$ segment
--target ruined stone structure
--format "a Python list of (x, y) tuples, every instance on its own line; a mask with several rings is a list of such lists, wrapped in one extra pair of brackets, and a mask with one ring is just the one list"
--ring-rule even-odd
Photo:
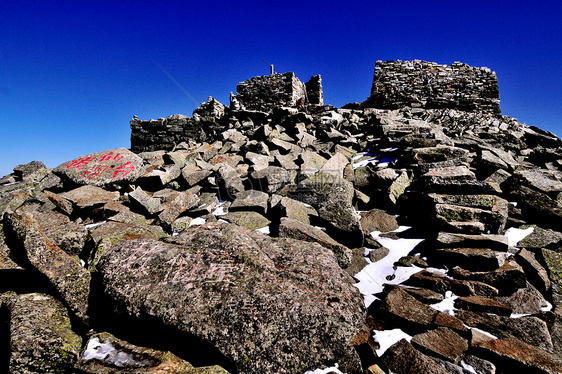
[(405, 106), (431, 109), (440, 108), (448, 108), (469, 111), (476, 111), (500, 113), (498, 81), (495, 73), (485, 67), (479, 68), (456, 62), (449, 66), (420, 60), (406, 61), (377, 61), (376, 63), (370, 97), (362, 104), (362, 108), (398, 109)]
[(254, 123), (259, 122), (272, 112), (275, 107), (294, 107), (306, 105), (323, 106), (322, 84), (320, 75), (313, 76), (306, 84), (302, 83), (293, 72), (283, 74), (277, 73), (267, 76), (260, 76), (241, 82), (237, 86), (237, 95), (231, 94), (229, 108), (211, 97), (193, 112), (192, 118), (184, 115), (178, 114), (163, 118), (144, 120), (139, 120), (136, 116), (130, 121), (131, 131), (131, 151), (136, 152), (154, 151), (159, 149), (170, 150), (176, 145), (189, 140), (197, 142), (212, 140), (213, 136), (229, 128), (253, 127)]
[(323, 105), (323, 99), (321, 81), (320, 75), (312, 77), (310, 81), (304, 84), (297, 78), (293, 72), (283, 73), (276, 73), (272, 75), (255, 77), (238, 84), (236, 98), (241, 104), (245, 108), (249, 110), (271, 111), (275, 106), (285, 106), (294, 107), (298, 105), (311, 104), (316, 104)]
[(145, 120), (140, 120), (136, 117), (130, 121), (131, 131), (131, 150), (134, 152), (150, 151), (158, 149), (172, 149), (175, 145), (187, 139), (197, 140), (200, 136), (200, 123), (184, 115), (179, 114), (164, 118)]

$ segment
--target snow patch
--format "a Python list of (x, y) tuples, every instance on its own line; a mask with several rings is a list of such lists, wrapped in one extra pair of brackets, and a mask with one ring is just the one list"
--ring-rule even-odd
[(430, 304), (431, 307), (435, 309), (448, 314), (454, 316), (456, 308), (454, 306), (454, 301), (459, 297), (455, 295), (450, 291), (446, 291), (445, 296), (445, 297), (441, 302), (433, 304)]
[(224, 203), (222, 203), (218, 205), (212, 213), (213, 215), (218, 216), (226, 215), (228, 212), (224, 209), (223, 204)]
[(145, 360), (138, 360), (134, 358), (132, 354), (117, 350), (110, 342), (101, 343), (96, 336), (89, 341), (82, 358), (85, 362), (94, 359), (119, 367), (141, 367), (150, 365), (152, 362)]
[(364, 296), (365, 305), (368, 307), (376, 298), (373, 294), (381, 293), (384, 284), (399, 284), (405, 281), (412, 275), (424, 269), (416, 266), (406, 267), (398, 267), (394, 270), (394, 263), (404, 256), (408, 255), (423, 239), (399, 239), (383, 238), (379, 237), (380, 232), (372, 232), (371, 235), (383, 246), (389, 250), (389, 254), (377, 262), (372, 263), (367, 259), (368, 264), (354, 277), (360, 282), (354, 284)]
[(271, 234), (270, 233), (270, 227), (268, 226), (267, 226), (254, 230), (262, 233), (263, 233), (267, 235)]
[(378, 357), (382, 356), (386, 350), (394, 344), (403, 339), (406, 339), (409, 343), (413, 337), (403, 332), (401, 329), (393, 329), (391, 330), (383, 330), (381, 331), (377, 330), (373, 330), (374, 334), (374, 340), (379, 344), (380, 348), (376, 350)]
[(336, 365), (333, 367), (328, 368), (324, 369), (317, 369), (313, 371), (308, 371), (303, 374), (328, 374), (333, 373), (340, 374), (344, 374), (346, 373), (342, 373), (338, 368), (338, 364), (334, 364)]
[(534, 230), (533, 226), (528, 228), (526, 229), (511, 228), (506, 231), (505, 235), (508, 239), (508, 244), (509, 246), (513, 246), (517, 245), (518, 242), (522, 240), (527, 236), (531, 234)]
[(478, 374), (474, 368), (470, 365), (468, 364), (463, 361), (461, 361), (460, 364), (464, 370), (471, 374)]
[(205, 218), (199, 217), (197, 217), (190, 222), (189, 227), (193, 226), (194, 225), (202, 225), (206, 223), (206, 222)]
[(100, 222), (91, 224), (85, 225), (85, 229), (86, 228), (88, 229), (93, 228), (106, 223), (108, 221), (104, 221)]

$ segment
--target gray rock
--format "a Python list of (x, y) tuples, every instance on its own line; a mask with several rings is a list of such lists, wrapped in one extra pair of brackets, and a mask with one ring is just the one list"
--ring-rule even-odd
[(496, 374), (496, 368), (494, 364), (489, 361), (485, 360), (473, 355), (466, 355), (463, 361), (472, 368), (473, 371), (476, 371), (477, 374)]
[(492, 313), (498, 315), (510, 316), (512, 312), (511, 308), (490, 298), (479, 296), (470, 296), (466, 297), (460, 297), (455, 300), (454, 304), (456, 308), (472, 311), (487, 313)]
[(558, 313), (562, 313), (562, 253), (558, 253), (547, 249), (542, 249), (541, 253), (546, 269), (548, 272), (551, 283), (552, 300), (554, 304), (554, 311)]
[(247, 190), (238, 194), (236, 198), (230, 206), (229, 209), (230, 211), (243, 210), (254, 210), (262, 214), (266, 214), (268, 210), (269, 195), (264, 192), (256, 190)]
[(300, 174), (305, 177), (311, 177), (322, 168), (327, 161), (326, 159), (315, 152), (309, 151), (305, 151), (299, 155)]
[(423, 287), (443, 294), (447, 291), (451, 291), (457, 295), (472, 296), (470, 295), (490, 296), (494, 296), (498, 295), (498, 290), (494, 287), (483, 282), (467, 280), (460, 280), (449, 277), (440, 276), (426, 271), (422, 271), (411, 276), (404, 284), (410, 285), (416, 287)]
[(338, 232), (343, 236), (344, 243), (351, 247), (361, 246), (363, 241), (363, 234), (358, 216), (352, 205), (354, 194), (353, 184), (345, 179), (337, 178), (330, 174), (319, 172), (314, 175), (301, 182), (298, 188), (298, 195), (306, 202), (316, 207), (319, 217), (326, 221)]
[(169, 164), (165, 165), (158, 166), (154, 168), (150, 168), (146, 173), (139, 177), (138, 183), (152, 190), (156, 188), (161, 188), (177, 178), (181, 175), (181, 169), (175, 164)]
[(525, 229), (529, 227), (533, 227), (533, 231), (527, 236), (517, 243), (517, 247), (521, 248), (525, 248), (530, 250), (534, 249), (558, 247), (560, 242), (562, 244), (562, 232), (542, 228), (536, 225), (525, 225), (518, 228)]
[(204, 170), (194, 165), (186, 165), (182, 170), (182, 177), (188, 184), (191, 187), (203, 181), (214, 173), (210, 170)]
[(89, 246), (93, 248), (90, 254), (88, 264), (90, 269), (95, 270), (98, 262), (102, 255), (113, 246), (123, 240), (144, 239), (151, 239), (158, 240), (164, 236), (164, 232), (160, 226), (127, 223), (115, 222), (108, 222), (96, 226), (90, 230), (89, 241)]
[(281, 167), (274, 166), (270, 166), (263, 169), (258, 170), (251, 173), (251, 177), (253, 181), (253, 189), (260, 190), (271, 194), (294, 182), (294, 173)]
[(226, 195), (221, 198), (228, 200), (233, 200), (241, 192), (245, 190), (245, 188), (241, 178), (236, 169), (227, 164), (220, 167), (217, 171), (216, 177), (218, 185), (220, 186)]
[(503, 316), (482, 312), (476, 312), (459, 309), (454, 314), (468, 326), (477, 328), (486, 331), (499, 338), (514, 337), (545, 351), (553, 352), (553, 344), (547, 324), (539, 318), (532, 316), (526, 316), (514, 318)]
[(145, 240), (126, 241), (108, 251), (102, 258), (99, 265), (106, 294), (124, 308), (120, 310), (134, 316), (146, 314), (186, 333), (202, 338), (219, 349), (236, 367), (239, 372), (252, 373), (274, 372), (281, 373), (301, 372), (337, 361), (344, 372), (355, 373), (360, 371), (359, 359), (349, 342), (362, 326), (365, 313), (361, 296), (348, 275), (340, 269), (331, 251), (317, 244), (289, 239), (274, 239), (224, 223), (215, 223), (192, 228), (177, 236), (174, 244)]
[(525, 271), (525, 273), (530, 282), (536, 287), (544, 294), (550, 289), (551, 283), (546, 270), (542, 265), (538, 262), (533, 253), (529, 252), (524, 248), (518, 252), (516, 257), (517, 263), (521, 265)]
[(177, 218), (184, 212), (191, 208), (196, 206), (199, 202), (199, 197), (187, 191), (183, 191), (170, 202), (158, 216), (158, 218), (164, 225), (169, 226), (173, 223), (173, 221)]
[(562, 182), (555, 176), (553, 172), (543, 169), (532, 169), (528, 170), (524, 170), (516, 172), (515, 176), (521, 183), (544, 193), (558, 192), (562, 192)]
[(429, 194), (430, 197), (435, 205), (435, 215), (437, 222), (447, 225), (459, 222), (478, 222), (483, 224), (484, 229), (484, 233), (498, 234), (502, 232), (506, 224), (508, 216), (508, 201), (492, 195), (455, 195)]
[(427, 374), (450, 374), (447, 370), (438, 364), (428, 356), (415, 349), (407, 340), (403, 339), (387, 349), (381, 359), (385, 366), (387, 366), (393, 373), (400, 374), (422, 373)]
[(318, 243), (334, 252), (339, 264), (341, 268), (346, 268), (350, 265), (352, 257), (352, 253), (350, 249), (340, 244), (334, 240), (327, 234), (321, 230), (293, 219), (284, 217), (281, 220), (279, 228), (279, 236)]
[(225, 215), (221, 216), (221, 218), (229, 222), (234, 223), (246, 229), (251, 230), (256, 230), (267, 226), (272, 222), (262, 215), (256, 212), (252, 211), (236, 211), (234, 212), (229, 212)]
[(524, 271), (514, 260), (510, 258), (500, 267), (492, 271), (468, 271), (458, 268), (451, 269), (449, 272), (450, 275), (460, 279), (464, 279), (481, 282), (485, 283), (498, 289), (500, 295), (510, 295), (517, 291), (517, 289), (524, 288), (526, 287), (527, 279)]
[(119, 192), (111, 192), (96, 186), (86, 185), (66, 192), (59, 195), (61, 197), (73, 203), (77, 207), (81, 209), (88, 208), (108, 203), (108, 202), (117, 200), (119, 197)]
[(129, 197), (130, 201), (139, 206), (145, 211), (149, 214), (152, 215), (156, 214), (162, 211), (165, 208), (160, 204), (160, 200), (152, 197), (143, 191), (141, 187), (137, 187), (135, 190), (129, 193)]
[(412, 338), (411, 343), (415, 348), (432, 356), (436, 356), (442, 359), (458, 364), (463, 358), (465, 353), (469, 348), (467, 340), (463, 338), (453, 331), (447, 328), (441, 327), (440, 328), (416, 335)]
[(318, 216), (318, 214), (314, 208), (308, 204), (302, 202), (288, 197), (277, 195), (273, 195), (271, 199), (271, 205), (272, 209), (279, 210), (280, 216), (285, 216), (289, 218), (294, 219), (308, 225), (310, 222), (310, 216)]
[(80, 336), (73, 332), (68, 314), (63, 305), (51, 296), (37, 293), (16, 295), (12, 293), (0, 295), (0, 309), (8, 309), (10, 326), (10, 344), (11, 352), (9, 364), (10, 373), (72, 373), (80, 351), (82, 341)]
[(436, 242), (443, 247), (452, 247), (475, 248), (488, 248), (492, 250), (507, 252), (508, 248), (508, 240), (506, 236), (502, 235), (486, 234), (476, 235), (440, 232), (437, 237)]
[(119, 148), (95, 153), (84, 156), (80, 156), (70, 161), (65, 162), (54, 169), (53, 172), (78, 184), (84, 185), (105, 186), (111, 185), (117, 183), (130, 182), (134, 182), (142, 171), (143, 159), (125, 148)]
[(10, 213), (5, 218), (9, 234), (19, 245), (16, 256), (26, 258), (32, 266), (45, 276), (57, 291), (73, 313), (79, 318), (81, 322), (87, 325), (89, 318), (87, 314), (91, 277), (89, 272), (81, 265), (77, 259), (66, 253), (52, 242), (41, 229), (39, 225), (32, 215), (28, 214)]
[(543, 373), (553, 374), (561, 372), (562, 360), (549, 353), (515, 338), (507, 338), (503, 339), (498, 339), (480, 342), (472, 348), (477, 356), (484, 355), (495, 362), (504, 364), (497, 367), (500, 370), (505, 367), (511, 370), (525, 370), (529, 372), (533, 371)]
[(361, 217), (360, 224), (364, 234), (369, 235), (372, 231), (388, 232), (398, 229), (399, 227), (395, 216), (378, 209), (373, 209), (368, 211), (360, 213)]
[(528, 282), (526, 288), (520, 288), (512, 294), (507, 296), (496, 296), (495, 299), (505, 305), (510, 306), (515, 314), (534, 314), (541, 313), (548, 305), (548, 303), (540, 292), (530, 284)]
[(148, 374), (171, 373), (210, 374), (228, 374), (228, 372), (219, 366), (195, 368), (189, 363), (179, 358), (172, 353), (136, 346), (119, 339), (109, 333), (104, 332), (90, 335), (76, 367), (82, 372), (96, 374), (124, 373), (134, 371)]
[(20, 180), (36, 172), (41, 169), (46, 169), (46, 166), (40, 161), (31, 161), (30, 163), (17, 165), (13, 169), (13, 171), (16, 177), (20, 179)]

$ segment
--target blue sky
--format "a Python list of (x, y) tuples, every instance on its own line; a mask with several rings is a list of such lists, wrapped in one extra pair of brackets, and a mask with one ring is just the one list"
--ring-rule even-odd
[(476, 66), (486, 66), (496, 72), (499, 80), (502, 113), (516, 118), (520, 121), (562, 135), (562, 3), (553, 1), (351, 1), (162, 1), (51, 1), (1, 0), (0, 8), (0, 176), (10, 173), (14, 166), (37, 159), (52, 167), (80, 155), (130, 145), (129, 121), (134, 114), (143, 119), (163, 117), (178, 113), (190, 115), (197, 106), (161, 69), (165, 70), (199, 103), (211, 96), (226, 104), (237, 83), (252, 77), (270, 73), (261, 58), (273, 64), (278, 72), (294, 71), (303, 82), (316, 74), (322, 74), (325, 102), (337, 106), (368, 98), (376, 60), (418, 59), (447, 64), (459, 61)]

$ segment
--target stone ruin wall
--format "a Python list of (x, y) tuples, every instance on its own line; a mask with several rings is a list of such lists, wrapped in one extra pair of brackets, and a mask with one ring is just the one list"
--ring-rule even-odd
[(217, 101), (211, 98), (193, 112), (193, 118), (179, 114), (164, 118), (145, 120), (139, 120), (136, 116), (130, 121), (131, 133), (131, 150), (137, 153), (158, 150), (172, 150), (176, 144), (191, 140), (198, 142), (208, 140), (209, 127), (222, 125), (215, 120), (224, 116), (225, 110), (236, 111), (250, 111), (271, 112), (274, 107), (281, 106), (295, 107), (302, 104), (323, 105), (323, 96), (321, 79), (320, 75), (313, 76), (305, 85), (292, 72), (282, 74), (278, 73), (271, 75), (254, 77), (238, 84), (236, 96), (231, 94), (230, 108), (225, 107)]
[[(468, 112), (495, 114), (500, 113), (498, 81), (495, 73), (486, 67), (479, 68), (456, 62), (449, 66), (426, 61), (415, 60), (411, 61), (376, 61), (371, 96), (358, 108), (396, 109), (406, 107), (425, 109), (450, 109)], [(224, 125), (219, 119), (225, 115), (225, 110), (236, 113), (243, 117), (253, 111), (271, 113), (275, 107), (281, 106), (296, 107), (300, 105), (324, 105), (323, 100), (322, 82), (320, 75), (313, 76), (305, 85), (292, 72), (255, 77), (239, 83), (235, 95), (231, 94), (230, 107), (226, 107), (211, 98), (193, 112), (193, 119), (183, 115), (178, 115), (146, 121), (135, 118), (131, 121), (131, 150), (138, 153), (160, 149), (170, 150), (179, 143), (191, 140), (198, 142), (209, 140), (210, 127), (219, 127)]]
[(176, 145), (182, 142), (191, 139), (195, 141), (199, 141), (201, 136), (200, 123), (184, 115), (173, 115), (167, 118), (163, 118), (147, 120), (140, 120), (136, 117), (130, 121), (131, 133), (131, 151), (136, 153), (160, 150), (171, 150)]
[(376, 61), (370, 97), (362, 104), (363, 108), (395, 109), (407, 106), (430, 109), (436, 109), (447, 108), (468, 111), (478, 111), (494, 113), (500, 113), (500, 105), (498, 83), (496, 73), (485, 67), (480, 68), (457, 62), (449, 66), (420, 60), (406, 61)]
[(323, 105), (321, 80), (319, 75), (312, 77), (310, 81), (304, 84), (297, 78), (293, 72), (289, 72), (284, 74), (276, 73), (272, 75), (255, 77), (238, 84), (236, 91), (236, 98), (244, 108), (249, 110), (270, 111), (276, 106), (285, 106), (294, 107), (300, 104), (316, 104)]

